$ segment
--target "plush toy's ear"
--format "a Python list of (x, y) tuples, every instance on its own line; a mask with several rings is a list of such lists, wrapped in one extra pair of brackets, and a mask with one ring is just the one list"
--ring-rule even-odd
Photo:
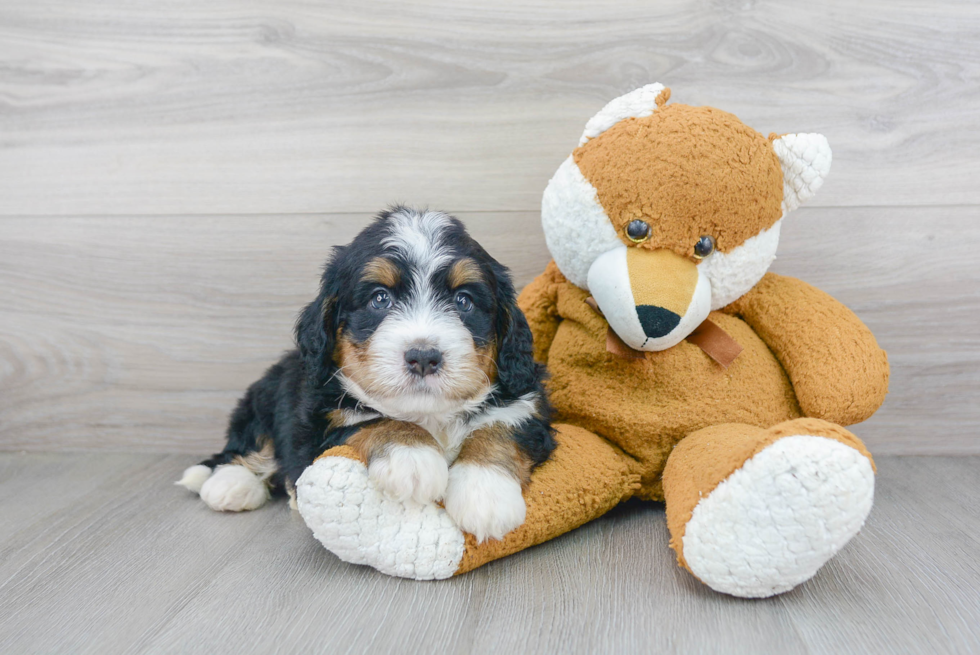
[(640, 88), (612, 100), (588, 121), (579, 143), (580, 147), (589, 140), (598, 136), (622, 120), (633, 117), (642, 118), (650, 115), (658, 106), (663, 104), (669, 99), (670, 91), (659, 83), (653, 83)]
[(497, 384), (514, 396), (520, 396), (537, 389), (541, 374), (539, 366), (533, 359), (533, 336), (524, 314), (517, 305), (515, 292), (506, 268), (495, 264), (494, 269), (497, 281), (497, 304), (496, 330), (498, 347), (497, 360)]
[(831, 167), (832, 155), (828, 141), (823, 135), (813, 133), (786, 134), (780, 137), (771, 137), (774, 150), (780, 161), (784, 180), (784, 213), (788, 213), (813, 196), (822, 185)]
[[(316, 299), (306, 306), (298, 318), (295, 327), (295, 339), (307, 372), (307, 378), (319, 388), (326, 385), (336, 370), (333, 355), (337, 326), (338, 296), (337, 267), (332, 262), (322, 277), (320, 290)], [(341, 253), (339, 249), (335, 254), (333, 262), (340, 258)]]

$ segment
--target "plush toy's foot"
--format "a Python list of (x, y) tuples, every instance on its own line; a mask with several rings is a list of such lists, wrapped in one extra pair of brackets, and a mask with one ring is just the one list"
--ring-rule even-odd
[(330, 451), (305, 470), (296, 484), (297, 508), (315, 536), (325, 547), (341, 559), (354, 564), (364, 564), (390, 575), (421, 580), (448, 578), (456, 572), (464, 553), (464, 534), (441, 507), (430, 503), (420, 503), (410, 498), (398, 500), (380, 490), (376, 482), (369, 478), (367, 466), (350, 447), (339, 447)]
[(635, 491), (639, 478), (631, 469), (631, 463), (602, 439), (578, 427), (560, 426), (556, 439), (558, 447), (550, 460), (534, 471), (530, 485), (523, 493), (527, 513), (523, 523), (500, 538), (478, 542), (475, 535), (463, 532), (442, 506), (418, 503), (410, 499), (401, 503), (380, 492), (354, 449), (344, 446), (329, 450), (304, 472), (295, 486), (298, 509), (317, 539), (343, 561), (368, 565), (386, 574), (422, 580), (451, 577), (557, 536), (603, 514)]
[(841, 427), (815, 419), (797, 419), (767, 430), (741, 425), (721, 425), (696, 432), (680, 443), (672, 454), (663, 477), (672, 547), (677, 551), (679, 562), (714, 590), (742, 597), (767, 597), (790, 590), (811, 577), (860, 530), (872, 506), (874, 486), (874, 465), (862, 442)]

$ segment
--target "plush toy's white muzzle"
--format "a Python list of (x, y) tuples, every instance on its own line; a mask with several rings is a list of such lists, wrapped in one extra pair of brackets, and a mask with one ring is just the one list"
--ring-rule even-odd
[(711, 286), (708, 279), (693, 262), (667, 250), (650, 250), (620, 246), (600, 255), (588, 270), (588, 285), (594, 299), (615, 333), (632, 349), (644, 351), (658, 351), (667, 349), (679, 343), (706, 319), (711, 309)]

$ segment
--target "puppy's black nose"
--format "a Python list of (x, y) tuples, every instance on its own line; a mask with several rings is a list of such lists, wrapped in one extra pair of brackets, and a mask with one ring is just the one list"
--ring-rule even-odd
[(637, 314), (641, 325), (646, 335), (651, 338), (658, 338), (667, 335), (679, 324), (681, 317), (675, 313), (660, 307), (649, 305), (641, 305), (636, 307)]
[(442, 355), (440, 351), (432, 348), (413, 348), (405, 352), (405, 360), (411, 372), (421, 377), (437, 373), (442, 361)]

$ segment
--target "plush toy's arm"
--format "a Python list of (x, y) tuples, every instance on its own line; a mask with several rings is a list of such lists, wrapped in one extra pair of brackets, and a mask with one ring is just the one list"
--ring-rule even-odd
[(827, 294), (797, 279), (768, 273), (758, 285), (726, 309), (741, 316), (773, 351), (789, 375), (802, 410), (808, 416), (848, 425), (860, 422), (870, 417), (883, 403), (888, 387), (889, 367), (886, 354), (878, 345), (872, 333), (853, 312)]
[(525, 287), (518, 297), (518, 305), (525, 315), (533, 335), (533, 350), (535, 360), (541, 363), (547, 363), (547, 355), (561, 320), (557, 312), (557, 287), (566, 280), (552, 260), (541, 274)]

